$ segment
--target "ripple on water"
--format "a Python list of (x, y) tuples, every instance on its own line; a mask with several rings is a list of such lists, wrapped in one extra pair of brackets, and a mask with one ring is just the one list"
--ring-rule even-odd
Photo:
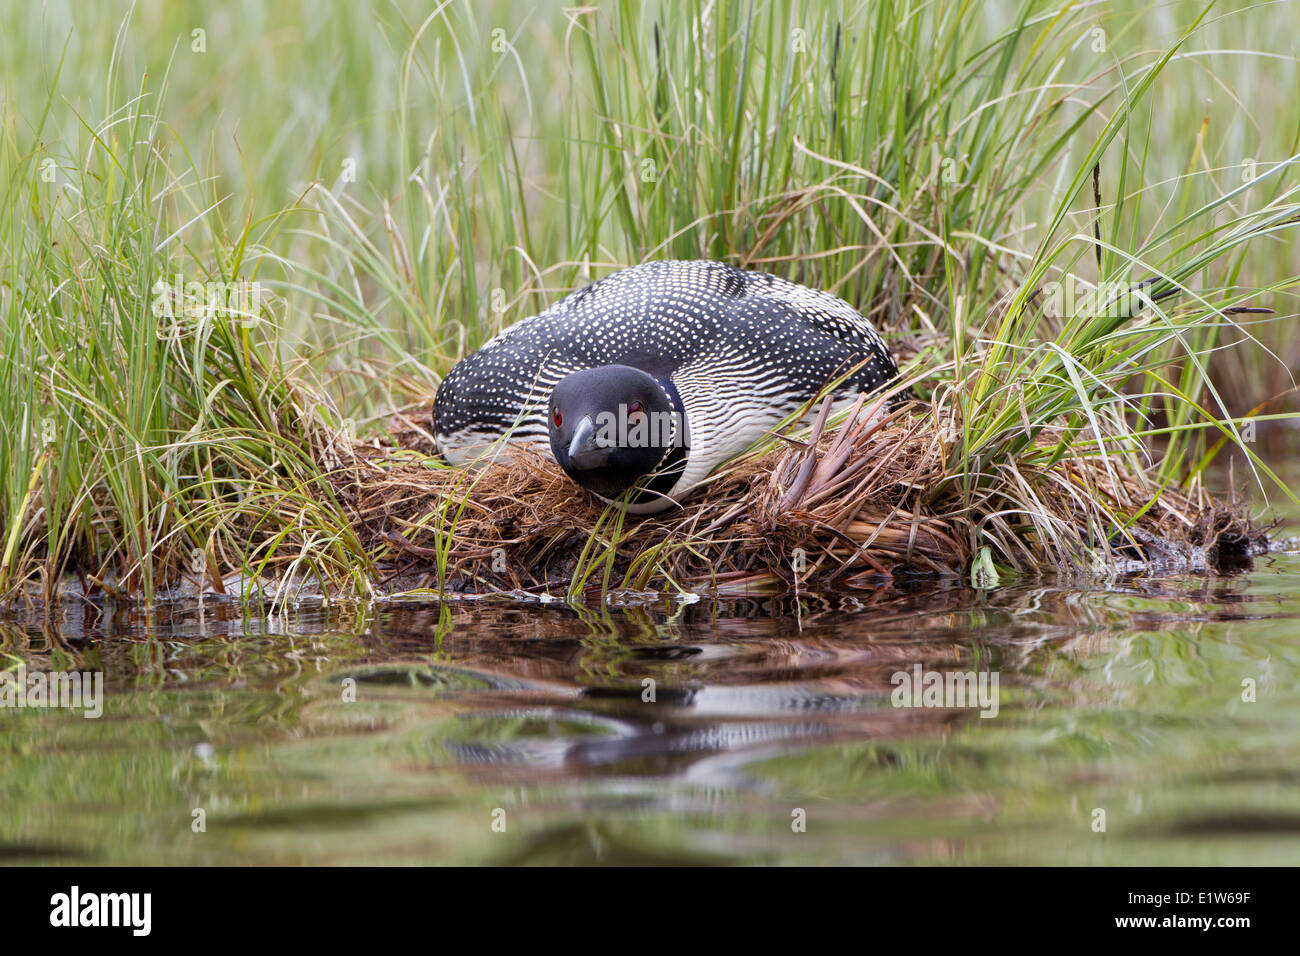
[[(0, 860), (30, 862), (921, 862), (1112, 863), (1293, 862), (1300, 835), (1300, 651), (1294, 619), (1300, 604), (1300, 555), (1272, 555), (1246, 576), (1129, 577), (1101, 587), (1013, 586), (982, 594), (949, 586), (853, 595), (689, 603), (629, 597), (602, 611), (495, 601), (412, 602), (292, 610), (277, 617), (242, 617), (234, 606), (173, 604), (158, 610), (80, 606), (51, 620), (19, 617), (0, 625), (0, 650), (31, 668), (101, 669), (108, 688), (104, 718), (89, 721), (70, 711), (0, 710)], [(923, 673), (997, 673), (1000, 707), (988, 720), (973, 707), (895, 707), (895, 676), (919, 666)], [(208, 828), (200, 841), (190, 829), (195, 809), (204, 809)], [(1105, 835), (1091, 827), (1098, 809), (1107, 815)]]

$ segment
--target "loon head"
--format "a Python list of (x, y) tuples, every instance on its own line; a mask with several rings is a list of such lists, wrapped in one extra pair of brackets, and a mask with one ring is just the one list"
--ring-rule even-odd
[(664, 385), (644, 371), (626, 365), (609, 365), (573, 373), (560, 380), (551, 394), (548, 421), (551, 447), (556, 461), (575, 482), (604, 497), (616, 497), (636, 485), (642, 479), (661, 472), (674, 447), (681, 448), (685, 433), (680, 412)]

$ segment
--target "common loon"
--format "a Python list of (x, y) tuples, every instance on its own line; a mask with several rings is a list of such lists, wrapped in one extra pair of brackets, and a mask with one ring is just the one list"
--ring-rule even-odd
[(864, 317), (840, 298), (769, 275), (710, 261), (653, 261), (614, 273), (562, 299), (546, 311), (507, 328), (455, 366), (440, 384), (432, 410), (437, 449), (451, 464), (465, 464), (487, 454), (503, 438), (547, 447), (568, 476), (606, 501), (619, 500), (631, 513), (649, 513), (671, 506), (726, 461), (747, 450), (836, 379), (845, 379), (835, 392), (840, 407), (896, 378), (899, 369), (880, 335)]

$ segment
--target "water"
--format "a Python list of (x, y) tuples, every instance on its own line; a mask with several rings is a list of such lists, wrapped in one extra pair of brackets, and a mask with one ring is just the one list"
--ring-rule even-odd
[[(245, 619), (227, 605), (185, 605), (155, 610), (69, 607), (52, 623), (33, 618), (0, 624), (0, 650), (34, 668), (102, 669), (107, 683), (103, 717), (87, 720), (76, 710), (0, 709), (0, 860), (7, 862), (219, 864), (376, 863), (1293, 863), (1300, 859), (1300, 554), (1277, 554), (1237, 577), (1131, 578), (1102, 587), (1014, 586), (983, 595), (954, 587), (784, 601), (661, 603), (596, 612), (502, 603), (393, 603)], [(895, 707), (891, 677), (919, 665), (926, 671), (998, 674), (998, 715), (985, 718), (974, 708)]]

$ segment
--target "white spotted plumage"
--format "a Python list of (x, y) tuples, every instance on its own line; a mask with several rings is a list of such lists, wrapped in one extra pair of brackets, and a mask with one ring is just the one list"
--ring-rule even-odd
[[(614, 364), (631, 365), (673, 381), (686, 413), (689, 446), (686, 467), (668, 495), (678, 500), (719, 465), (754, 445), (831, 381), (848, 375), (839, 392), (845, 402), (894, 378), (898, 368), (880, 335), (865, 318), (840, 298), (775, 277), (709, 261), (656, 261), (619, 271), (564, 298), (547, 311), (510, 326), (452, 369), (440, 386), (432, 413), (439, 452), (456, 465), (481, 455), (503, 437), (536, 444), (549, 452), (547, 404), (553, 386), (571, 372)], [(668, 501), (633, 510), (656, 510)]]

